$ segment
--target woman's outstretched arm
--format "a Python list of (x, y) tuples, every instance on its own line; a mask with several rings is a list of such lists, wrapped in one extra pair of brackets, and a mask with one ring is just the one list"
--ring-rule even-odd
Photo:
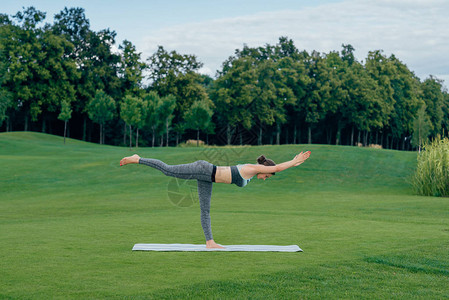
[(291, 167), (297, 166), (301, 164), (310, 157), (311, 151), (306, 151), (308, 152), (302, 152), (295, 156), (292, 160), (281, 163), (274, 166), (265, 166), (260, 164), (256, 165), (246, 165), (246, 168), (248, 168), (248, 172), (253, 174), (250, 175), (255, 175), (259, 173), (271, 173), (280, 172), (287, 169)]

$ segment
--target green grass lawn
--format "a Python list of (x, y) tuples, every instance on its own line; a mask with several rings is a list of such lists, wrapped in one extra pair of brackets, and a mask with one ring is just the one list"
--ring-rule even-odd
[[(314, 298), (437, 299), (449, 297), (449, 199), (415, 196), (408, 181), (416, 164), (416, 153), (351, 147), (319, 145), (296, 145), (240, 147), (174, 148), (148, 148), (132, 149), (91, 144), (69, 139), (64, 146), (62, 138), (38, 133), (0, 133), (0, 298), (96, 298), (200, 298), (204, 299), (217, 298)], [(289, 159), (302, 150), (312, 150), (311, 158), (301, 166), (279, 173), (265, 181), (255, 179), (245, 188), (223, 184), (214, 184), (211, 213), (214, 238), (220, 244), (248, 244), (299, 245), (305, 252), (298, 253), (204, 252), (131, 252), (134, 243), (204, 243), (197, 199), (189, 197), (196, 192), (196, 182), (190, 181), (181, 186), (179, 193), (188, 197), (179, 203), (170, 195), (172, 179), (153, 169), (142, 165), (119, 166), (119, 159), (134, 153), (163, 160), (171, 165), (205, 159), (217, 165), (252, 163), (262, 153), (279, 163)]]

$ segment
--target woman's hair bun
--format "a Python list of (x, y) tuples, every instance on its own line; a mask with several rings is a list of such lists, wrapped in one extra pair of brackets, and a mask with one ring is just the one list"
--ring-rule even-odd
[(257, 158), (257, 162), (260, 164), (265, 164), (263, 163), (267, 160), (265, 156), (263, 155), (262, 155)]

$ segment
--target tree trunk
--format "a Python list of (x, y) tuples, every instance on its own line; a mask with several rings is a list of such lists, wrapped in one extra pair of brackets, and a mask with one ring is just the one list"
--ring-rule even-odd
[(361, 130), (358, 131), (358, 136), (357, 145), (359, 145), (361, 140)]
[(155, 139), (155, 129), (153, 125), (152, 127), (152, 146), (154, 149)]
[(378, 131), (376, 131), (376, 140), (375, 144), (378, 145)]
[(262, 131), (262, 126), (259, 126), (259, 134), (258, 141), (258, 145), (262, 145), (262, 137), (263, 131), (262, 133), (263, 129)]
[(276, 145), (280, 145), (280, 131), (281, 131), (279, 122), (277, 122), (276, 127), (277, 130), (276, 135)]
[(197, 147), (199, 147), (199, 129), (197, 129)]
[(289, 136), (288, 131), (288, 124), (286, 127), (285, 143), (286, 144), (288, 145), (288, 134)]
[(28, 131), (28, 116), (29, 115), (25, 114), (24, 125), (24, 131)]
[(338, 122), (337, 126), (336, 141), (336, 145), (339, 145), (340, 144), (341, 132), (341, 122)]
[(161, 134), (160, 141), (160, 147), (163, 147), (163, 137), (164, 139), (163, 134)]
[(83, 135), (82, 140), (85, 141), (86, 141), (86, 137), (87, 125), (87, 117), (85, 114), (83, 122)]
[(136, 148), (138, 148), (138, 144), (139, 134), (139, 128), (137, 128), (136, 133), (136, 141), (135, 145), (136, 143)]
[(351, 146), (354, 146), (354, 126), (352, 126), (351, 137)]
[(130, 124), (129, 126), (129, 140), (130, 150), (132, 150), (132, 128)]
[(99, 143), (102, 144), (102, 126), (104, 125), (100, 124), (100, 132)]
[(295, 122), (294, 127), (293, 142), (293, 144), (298, 144), (297, 141), (297, 127)]
[(87, 139), (90, 143), (92, 140), (92, 126), (90, 123), (87, 127)]
[(312, 131), (311, 127), (309, 124), (308, 131), (308, 144), (311, 144), (312, 142), (312, 136), (311, 138)]
[(231, 140), (231, 133), (229, 122), (227, 125), (227, 144), (229, 147)]
[(405, 137), (403, 137), (402, 140), (402, 146), (401, 150), (405, 150)]
[(169, 132), (168, 117), (166, 120), (166, 147), (170, 146), (169, 145)]
[(42, 119), (42, 133), (45, 133), (46, 131), (46, 121), (45, 114), (43, 114)]
[(127, 128), (126, 127), (126, 123), (124, 123), (123, 136), (123, 144), (126, 145), (126, 132)]
[(66, 144), (66, 139), (67, 125), (67, 119), (64, 123), (64, 144)]
[(178, 146), (179, 142), (179, 134), (180, 133), (176, 132), (176, 146)]
[(242, 146), (242, 129), (243, 128), (239, 127), (239, 134), (240, 146)]

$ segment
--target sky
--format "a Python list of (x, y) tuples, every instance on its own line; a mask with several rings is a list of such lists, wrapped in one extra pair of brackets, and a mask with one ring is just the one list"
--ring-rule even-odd
[(174, 50), (182, 54), (195, 54), (204, 65), (200, 72), (213, 76), (225, 60), (245, 44), (254, 47), (277, 43), (279, 37), (285, 36), (293, 40), (299, 50), (316, 51), (324, 53), (341, 50), (341, 44), (350, 44), (354, 47), (357, 60), (364, 61), (371, 50), (383, 50), (386, 56), (393, 54), (404, 63), (422, 80), (432, 75), (444, 81), (445, 88), (449, 86), (449, 0), (313, 0), (308, 1), (296, 0), (230, 0), (224, 1), (202, 0), (167, 0), (163, 1), (149, 0), (106, 1), (92, 0), (2, 0), (0, 12), (12, 15), (26, 7), (32, 6), (47, 13), (46, 22), (52, 23), (54, 15), (66, 7), (83, 7), (91, 25), (91, 29), (96, 31), (108, 28), (117, 32), (116, 42), (120, 45), (125, 39), (132, 42), (145, 59), (152, 55), (160, 44), (168, 51)]

